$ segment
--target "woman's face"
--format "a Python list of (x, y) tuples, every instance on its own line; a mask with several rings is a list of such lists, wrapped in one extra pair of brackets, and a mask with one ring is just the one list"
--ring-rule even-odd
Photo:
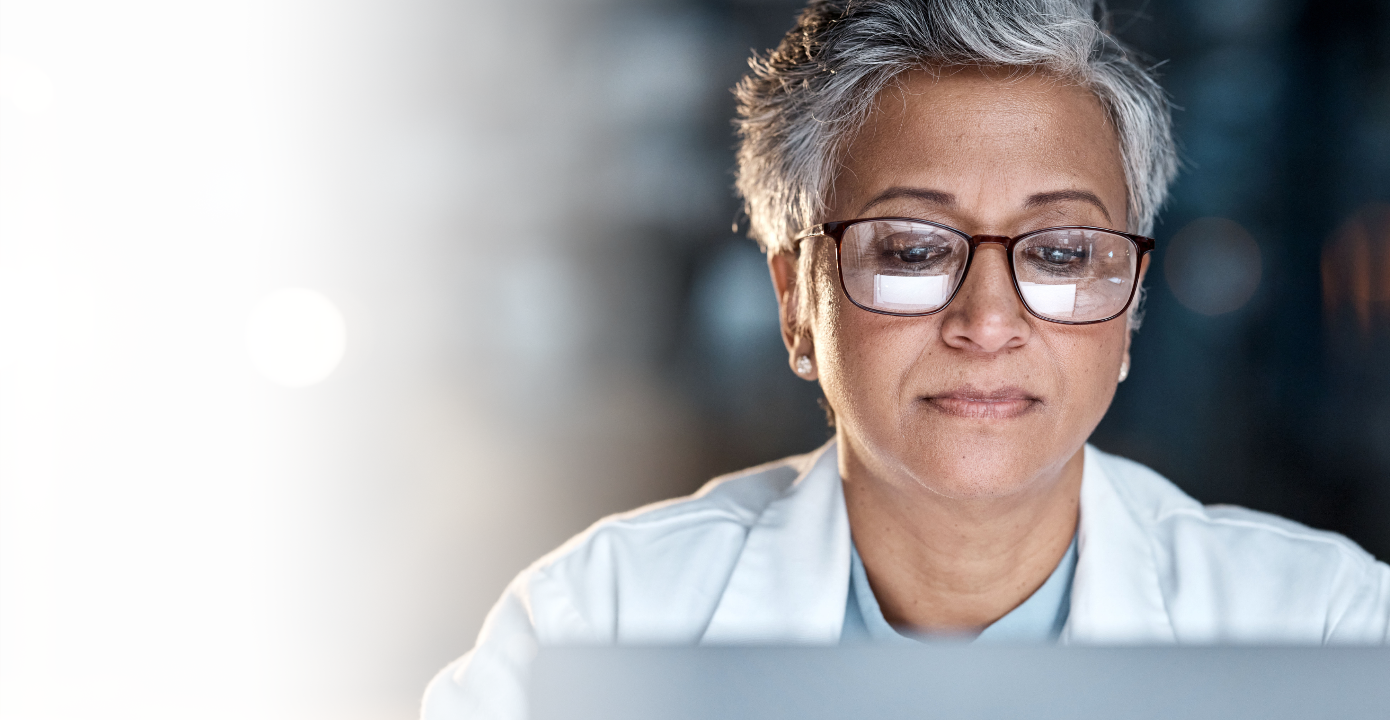
[[(896, 484), (909, 483), (956, 498), (1000, 497), (1022, 490), (1037, 478), (1054, 477), (1078, 453), (1111, 402), (1128, 349), (1127, 318), (1087, 326), (1069, 326), (1038, 320), (1024, 309), (1013, 287), (1003, 245), (981, 244), (960, 292), (945, 310), (927, 317), (896, 317), (871, 313), (853, 305), (838, 287), (833, 242), (819, 238), (806, 249), (814, 253), (814, 311), (809, 337), (789, 342), (813, 343), (815, 370), (836, 416), (846, 462)], [(975, 69), (910, 75), (880, 96), (873, 114), (850, 145), (836, 178), (825, 221), (898, 215), (936, 221), (972, 234), (1014, 235), (1049, 226), (1085, 225), (1125, 229), (1126, 191), (1117, 137), (1091, 92), (1041, 74), (1019, 78)]]

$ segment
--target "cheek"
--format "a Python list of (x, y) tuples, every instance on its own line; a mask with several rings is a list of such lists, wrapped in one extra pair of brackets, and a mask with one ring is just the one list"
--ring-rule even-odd
[[(1059, 354), (1061, 375), (1067, 379), (1069, 401), (1085, 406), (1099, 405), (1102, 414), (1108, 405), (1118, 383), (1118, 372), (1125, 348), (1127, 326), (1122, 319), (1097, 326), (1087, 326), (1073, 329), (1061, 328), (1066, 338), (1053, 343), (1054, 347), (1064, 348)], [(1097, 409), (1090, 407), (1086, 410), (1092, 414)]]
[(817, 303), (816, 343), (823, 388), (828, 399), (839, 413), (881, 418), (896, 417), (895, 406), (904, 383), (927, 350), (938, 323), (930, 318), (897, 318), (872, 313), (854, 306), (835, 287), (836, 292)]
[(820, 282), (817, 287), (817, 296), (815, 304), (814, 338), (821, 383), (827, 398), (840, 413), (846, 411), (849, 400), (860, 396), (854, 383), (863, 375), (862, 336), (867, 333), (855, 315), (863, 312), (840, 297), (837, 287), (828, 282)]

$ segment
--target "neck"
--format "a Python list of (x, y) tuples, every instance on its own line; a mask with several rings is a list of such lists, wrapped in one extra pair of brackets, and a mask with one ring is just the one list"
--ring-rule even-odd
[(1001, 497), (957, 498), (943, 496), (915, 482), (876, 476), (862, 454), (840, 431), (838, 435), (840, 466), (852, 534), (885, 619), (895, 626), (919, 631), (972, 635), (1007, 614), (1034, 593), (1046, 581), (1067, 550), (1077, 527), (1084, 447), (1069, 458), (1018, 485), (1019, 490)]

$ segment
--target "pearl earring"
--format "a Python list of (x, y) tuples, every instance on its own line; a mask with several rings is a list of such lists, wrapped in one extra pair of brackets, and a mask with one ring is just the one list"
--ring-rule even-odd
[(804, 376), (809, 375), (812, 371), (812, 361), (808, 355), (802, 355), (797, 358), (795, 368), (797, 373)]
[(1124, 361), (1121, 366), (1118, 381), (1120, 382), (1124, 382), (1129, 374), (1129, 365), (1128, 361)]

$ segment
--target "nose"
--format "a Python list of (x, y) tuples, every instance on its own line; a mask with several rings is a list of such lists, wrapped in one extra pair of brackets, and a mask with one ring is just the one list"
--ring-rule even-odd
[(1023, 346), (1031, 337), (1032, 325), (1012, 283), (1006, 248), (996, 243), (982, 243), (978, 247), (963, 285), (946, 310), (941, 329), (944, 342), (951, 347), (976, 353), (995, 353)]

